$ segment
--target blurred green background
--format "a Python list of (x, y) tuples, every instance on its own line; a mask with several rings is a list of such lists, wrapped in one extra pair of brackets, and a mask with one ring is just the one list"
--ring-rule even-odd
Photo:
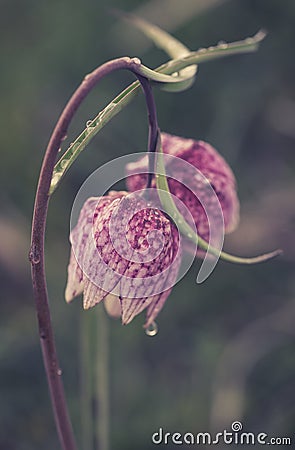
[[(1, 124), (1, 164), (0, 257), (1, 279), (0, 373), (0, 450), (59, 449), (41, 358), (27, 258), (34, 193), (42, 159), (51, 131), (65, 103), (84, 75), (106, 60), (125, 55), (138, 56), (150, 67), (155, 67), (168, 58), (137, 31), (121, 23), (108, 13), (110, 6), (134, 12), (164, 27), (192, 49), (214, 45), (220, 40), (233, 41), (252, 35), (260, 28), (268, 29), (268, 35), (257, 53), (232, 57), (200, 65), (196, 83), (189, 91), (177, 94), (155, 91), (161, 129), (167, 132), (209, 141), (225, 156), (236, 174), (241, 202), (241, 226), (226, 239), (226, 249), (238, 254), (250, 255), (278, 248), (284, 248), (284, 255), (272, 261), (251, 267), (235, 266), (220, 261), (212, 276), (202, 285), (195, 285), (198, 262), (174, 289), (158, 319), (159, 333), (153, 338), (145, 336), (142, 315), (126, 328), (110, 319), (111, 448), (115, 450), (152, 449), (151, 435), (161, 427), (167, 431), (194, 432), (229, 429), (233, 420), (243, 421), (245, 431), (264, 432), (272, 436), (291, 436), (295, 442), (295, 355), (294, 351), (295, 291), (294, 271), (295, 117), (295, 4), (293, 0), (182, 0), (153, 0), (145, 3), (137, 0), (68, 0), (36, 1), (2, 0), (0, 20), (1, 38), (0, 104)], [(71, 415), (78, 441), (80, 434), (79, 379), (79, 330), (82, 311), (79, 299), (69, 306), (63, 298), (69, 249), (68, 235), (71, 206), (80, 185), (95, 168), (119, 155), (146, 150), (147, 122), (144, 101), (139, 97), (97, 136), (66, 177), (52, 199), (50, 206), (46, 244), (48, 283), (54, 327)], [(81, 108), (70, 130), (67, 144), (106, 103), (133, 79), (129, 73), (116, 73), (101, 83)]]

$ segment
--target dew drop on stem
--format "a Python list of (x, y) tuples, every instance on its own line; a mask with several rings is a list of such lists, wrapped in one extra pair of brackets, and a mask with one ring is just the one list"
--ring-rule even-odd
[(133, 59), (132, 57), (132, 62), (137, 65), (141, 65), (141, 61), (138, 57), (134, 57)]
[(219, 41), (218, 44), (218, 48), (222, 49), (226, 49), (228, 46), (228, 44), (224, 41)]
[(67, 160), (63, 160), (60, 165), (61, 165), (61, 168), (64, 169), (67, 167), (68, 161)]
[(37, 247), (33, 244), (30, 249), (29, 256), (29, 261), (33, 264), (35, 265), (39, 263), (40, 261), (40, 253)]

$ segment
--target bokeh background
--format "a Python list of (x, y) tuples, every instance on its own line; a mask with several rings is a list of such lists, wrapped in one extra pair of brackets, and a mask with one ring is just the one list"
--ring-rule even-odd
[[(168, 58), (164, 53), (156, 49), (141, 34), (109, 14), (110, 7), (135, 12), (170, 31), (192, 49), (210, 46), (221, 40), (232, 41), (252, 35), (262, 27), (269, 32), (258, 53), (237, 56), (200, 65), (195, 85), (187, 92), (176, 94), (155, 91), (161, 129), (170, 133), (207, 140), (221, 152), (231, 165), (237, 177), (241, 204), (241, 222), (239, 228), (226, 239), (226, 249), (241, 255), (250, 255), (278, 248), (284, 248), (283, 256), (264, 264), (248, 267), (220, 262), (211, 277), (202, 285), (195, 285), (198, 262), (175, 288), (158, 319), (159, 333), (153, 338), (146, 336), (142, 328), (142, 315), (126, 328), (115, 321), (110, 322), (111, 448), (115, 450), (152, 449), (151, 435), (161, 427), (167, 431), (194, 432), (229, 429), (233, 420), (243, 421), (245, 431), (264, 432), (272, 436), (291, 436), (295, 441), (295, 355), (294, 351), (295, 291), (294, 266), (295, 252), (294, 233), (295, 155), (295, 4), (293, 0), (153, 0), (146, 2), (135, 0), (51, 0), (1, 0), (0, 29), (1, 68), (0, 73), (1, 156), (0, 265), (1, 270), (0, 381), (0, 448), (4, 450), (59, 449), (41, 358), (27, 258), (34, 193), (44, 150), (56, 120), (65, 103), (84, 75), (106, 60), (125, 55), (140, 57), (147, 66), (155, 67)], [(69, 249), (68, 235), (71, 206), (80, 185), (93, 170), (110, 159), (130, 152), (145, 151), (147, 138), (147, 122), (144, 101), (140, 96), (96, 137), (75, 164), (55, 194), (50, 205), (46, 246), (48, 283), (54, 327), (75, 434), (80, 438), (79, 374), (79, 333), (82, 310), (79, 299), (69, 306), (63, 298)], [(116, 73), (101, 83), (81, 108), (70, 130), (67, 144), (107, 102), (133, 79), (128, 73)]]

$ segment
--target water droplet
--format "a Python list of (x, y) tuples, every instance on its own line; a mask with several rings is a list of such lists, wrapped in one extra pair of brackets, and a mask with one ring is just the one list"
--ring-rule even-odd
[(57, 173), (52, 177), (51, 184), (51, 189), (54, 188), (56, 188), (54, 187), (58, 184), (60, 177), (60, 175), (61, 174)]
[(60, 376), (62, 375), (62, 371), (59, 367), (59, 369), (57, 369), (57, 375)]
[(246, 38), (245, 41), (246, 44), (251, 44), (255, 42), (255, 39), (252, 37), (248, 37), (250, 38)]
[(194, 236), (190, 233), (187, 234), (188, 238), (192, 238)]
[(156, 322), (153, 321), (146, 329), (145, 331), (148, 336), (153, 336), (157, 335), (158, 331), (158, 327), (156, 323)]
[(92, 120), (88, 120), (86, 123), (86, 126), (87, 128), (92, 127), (92, 123), (93, 121)]
[[(114, 102), (112, 102), (104, 108), (99, 114), (98, 117), (98, 121), (100, 122), (104, 119), (106, 115), (112, 111), (116, 106), (116, 103)], [(94, 127), (94, 124), (93, 125)]]
[(62, 160), (64, 161), (61, 161), (60, 165), (62, 169), (66, 168), (66, 167), (68, 163), (68, 161), (66, 160)]
[(137, 65), (141, 65), (141, 60), (139, 58), (135, 57), (133, 59), (132, 57), (132, 62)]
[(105, 111), (109, 111), (113, 109), (115, 106), (116, 108), (116, 103), (115, 102), (111, 102), (105, 109)]
[(225, 49), (229, 46), (228, 45), (225, 41), (219, 41), (218, 43), (218, 47), (221, 49)]
[(72, 142), (69, 146), (67, 151), (72, 153), (70, 154), (72, 154), (75, 146), (76, 145)]
[(35, 245), (32, 245), (32, 246), (29, 253), (29, 261), (33, 264), (38, 264), (40, 261), (40, 255), (39, 251)]

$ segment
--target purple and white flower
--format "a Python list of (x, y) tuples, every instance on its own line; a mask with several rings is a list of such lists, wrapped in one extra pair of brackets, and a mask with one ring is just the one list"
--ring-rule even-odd
[[(239, 221), (239, 201), (237, 196), (236, 181), (233, 173), (229, 166), (222, 156), (209, 144), (203, 141), (197, 141), (172, 135), (165, 133), (161, 133), (163, 153), (177, 157), (166, 160), (169, 166), (169, 174), (173, 174), (173, 178), (168, 176), (168, 183), (170, 192), (182, 202), (186, 208), (182, 208), (181, 212), (187, 220), (186, 207), (194, 219), (198, 235), (208, 242), (210, 232), (210, 228), (206, 211), (202, 205), (206, 204), (210, 205), (210, 200), (207, 199), (208, 195), (212, 195), (212, 190), (207, 187), (212, 187), (220, 203), (223, 215), (225, 233), (230, 233), (236, 228)], [(148, 167), (148, 158), (147, 156), (134, 163), (129, 163), (126, 167), (128, 177), (127, 182), (128, 190), (132, 192), (143, 188), (147, 182), (147, 174), (143, 173)], [(195, 174), (191, 176), (192, 171), (188, 174), (186, 165), (182, 164), (180, 160), (184, 160), (196, 168)], [(203, 256), (203, 251), (198, 251), (198, 256)], [(153, 179), (151, 187), (155, 187), (155, 179)], [(199, 175), (200, 171), (203, 177)], [(214, 211), (211, 212), (214, 217)]]
[[(130, 323), (134, 317), (146, 309), (146, 328), (152, 324), (163, 306), (173, 286), (176, 282), (181, 260), (181, 240), (177, 229), (173, 221), (155, 205), (159, 204), (155, 178), (152, 179), (151, 190), (148, 194), (150, 201), (155, 200), (154, 205), (146, 201), (144, 193), (147, 181), (148, 156), (134, 163), (129, 163), (126, 168), (128, 173), (127, 184), (130, 193), (112, 191), (102, 197), (91, 197), (83, 204), (77, 224), (71, 232), (70, 239), (72, 247), (68, 269), (68, 279), (65, 295), (67, 303), (83, 292), (83, 305), (85, 309), (91, 308), (103, 300), (107, 311), (112, 317), (121, 317), (123, 325)], [(219, 224), (228, 233), (234, 230), (239, 220), (239, 202), (237, 196), (235, 178), (229, 166), (218, 152), (210, 145), (202, 141), (196, 141), (161, 133), (164, 154), (175, 156), (167, 161), (169, 189), (180, 206), (180, 212), (188, 222), (194, 221), (199, 235), (207, 241), (212, 231), (208, 218), (213, 216), (215, 229), (218, 233)], [(216, 201), (220, 204), (223, 213), (216, 214)], [(183, 240), (186, 249), (192, 250), (192, 246)], [(198, 250), (198, 256), (203, 257), (205, 252)], [(212, 192), (215, 202), (211, 200)]]
[(66, 301), (70, 302), (73, 298), (83, 293), (83, 305), (85, 309), (91, 308), (103, 300), (108, 313), (116, 318), (121, 316), (123, 324), (128, 324), (137, 315), (147, 308), (145, 328), (150, 326), (162, 308), (176, 279), (181, 259), (178, 230), (172, 221), (167, 218), (165, 214), (156, 208), (149, 205), (141, 195), (122, 192), (110, 192), (107, 196), (89, 198), (85, 203), (81, 211), (77, 224), (70, 234), (70, 240), (72, 245), (68, 273), (68, 279), (65, 294)]

